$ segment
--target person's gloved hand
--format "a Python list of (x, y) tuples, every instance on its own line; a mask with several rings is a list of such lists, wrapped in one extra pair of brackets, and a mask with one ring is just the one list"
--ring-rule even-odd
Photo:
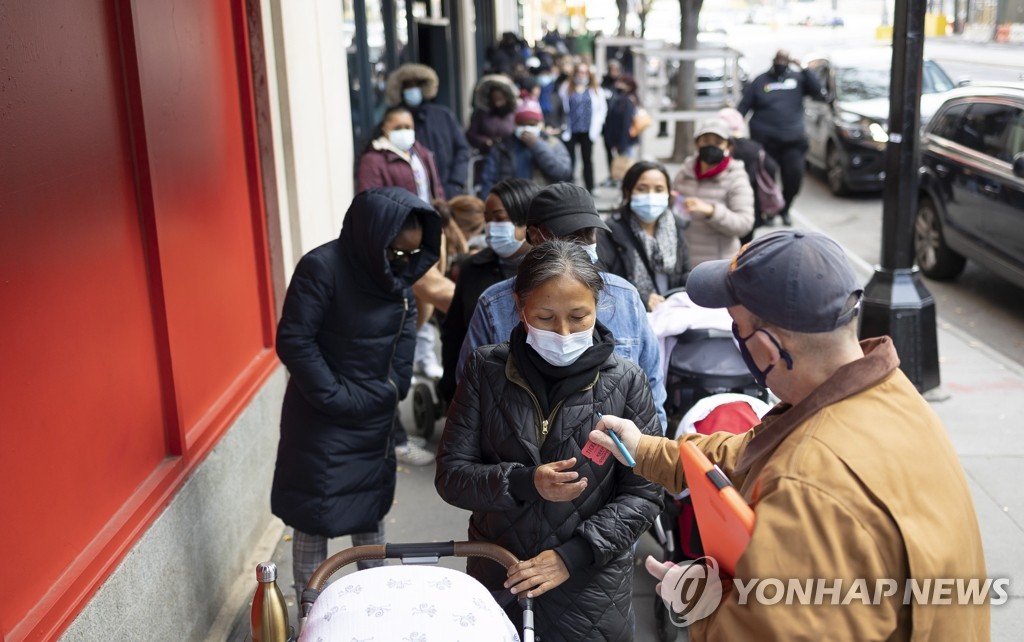
[(589, 436), (589, 440), (607, 449), (624, 465), (629, 466), (627, 461), (612, 439), (606, 433), (612, 429), (620, 439), (632, 457), (636, 459), (637, 449), (642, 433), (633, 421), (610, 415), (603, 415)]

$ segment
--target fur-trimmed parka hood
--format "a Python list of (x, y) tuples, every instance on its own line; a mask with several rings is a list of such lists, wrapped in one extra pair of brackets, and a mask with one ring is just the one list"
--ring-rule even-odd
[(386, 96), (389, 105), (399, 105), (402, 101), (402, 86), (405, 81), (414, 79), (426, 82), (422, 89), (424, 101), (431, 101), (437, 96), (439, 85), (439, 79), (437, 73), (429, 66), (413, 63), (407, 63), (398, 67), (388, 76), (386, 86)]
[(492, 91), (496, 89), (505, 93), (508, 99), (508, 103), (513, 110), (517, 103), (518, 91), (513, 82), (507, 76), (500, 74), (490, 74), (482, 77), (477, 84), (474, 93), (474, 107), (484, 111), (490, 111), (491, 107), (490, 95)]

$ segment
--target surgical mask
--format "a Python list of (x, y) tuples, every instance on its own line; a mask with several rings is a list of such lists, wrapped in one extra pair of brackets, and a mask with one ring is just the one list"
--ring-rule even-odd
[(781, 77), (785, 72), (788, 68), (788, 64), (774, 63), (772, 66), (772, 71), (773, 75), (777, 77)]
[(786, 351), (772, 334), (763, 328), (756, 329), (751, 334), (746, 337), (742, 337), (739, 333), (737, 323), (732, 323), (732, 333), (739, 349), (744, 362), (750, 372), (753, 376), (757, 385), (763, 388), (767, 388), (766, 379), (767, 375), (771, 372), (775, 364), (769, 365), (766, 369), (762, 370), (758, 367), (745, 343), (758, 332), (764, 332), (769, 339), (775, 346), (779, 352), (781, 358), (787, 363), (787, 369), (792, 370), (793, 364), (792, 356)]
[(651, 223), (658, 219), (663, 212), (668, 208), (669, 195), (666, 191), (662, 193), (653, 193), (632, 195), (630, 201), (630, 207), (640, 220), (646, 223)]
[(394, 129), (388, 135), (388, 139), (393, 145), (403, 151), (409, 151), (412, 147), (415, 141), (415, 131), (411, 129)]
[(582, 245), (583, 249), (587, 252), (591, 259), (594, 264), (598, 263), (598, 257), (597, 242), (592, 244), (586, 244)]
[(487, 244), (499, 257), (507, 258), (513, 255), (522, 247), (524, 240), (519, 240), (515, 238), (515, 224), (509, 221), (503, 221), (499, 222), (491, 222), (486, 224), (486, 238)]
[(593, 327), (587, 330), (567, 335), (562, 335), (556, 332), (537, 329), (524, 321), (527, 331), (526, 343), (532, 347), (546, 362), (556, 367), (564, 367), (572, 364), (588, 349), (593, 345)]
[(523, 134), (527, 132), (531, 133), (535, 136), (540, 136), (541, 132), (541, 126), (539, 125), (528, 126), (526, 125), (515, 126), (515, 136), (521, 139)]
[(723, 161), (726, 155), (725, 150), (715, 145), (704, 145), (699, 148), (698, 152), (698, 156), (701, 161), (712, 166), (717, 165)]
[(423, 101), (422, 89), (418, 87), (411, 87), (409, 88), (403, 89), (402, 94), (404, 103), (410, 107), (418, 107)]
[(538, 84), (542, 87), (549, 85), (553, 81), (553, 77), (549, 75), (540, 75), (536, 77)]
[(574, 81), (577, 86), (581, 86), (589, 84), (589, 76), (575, 76)]

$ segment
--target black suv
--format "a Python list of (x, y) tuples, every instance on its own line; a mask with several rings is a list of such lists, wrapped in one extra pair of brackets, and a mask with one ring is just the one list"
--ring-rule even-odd
[(925, 275), (937, 279), (950, 279), (960, 274), (967, 258), (1024, 288), (1024, 83), (1007, 83), (996, 85), (975, 85), (954, 90), (932, 118), (921, 141), (921, 157), (919, 205), (915, 222), (915, 252), (917, 264)]
[[(804, 99), (804, 117), (808, 140), (807, 162), (824, 170), (829, 189), (838, 196), (853, 191), (881, 190), (884, 182), (884, 154), (888, 137), (888, 121), (890, 100), (891, 47), (873, 47), (867, 49), (847, 50), (810, 58), (806, 64), (807, 70), (816, 75), (826, 91), (827, 102)], [(954, 88), (954, 83), (938, 64), (927, 58), (923, 63), (920, 111), (923, 127), (946, 97), (946, 92)]]

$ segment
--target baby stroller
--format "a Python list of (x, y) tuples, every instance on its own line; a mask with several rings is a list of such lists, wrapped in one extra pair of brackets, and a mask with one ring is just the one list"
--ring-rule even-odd
[[(683, 289), (667, 293), (667, 300), (650, 315), (652, 326), (661, 343), (667, 396), (665, 407), (670, 426), (667, 436), (677, 438), (684, 432), (716, 431), (724, 428), (741, 433), (753, 426), (768, 409), (768, 392), (758, 386), (742, 358), (731, 331), (732, 319), (724, 309), (711, 310), (697, 306), (690, 301)], [(703, 554), (692, 510), (685, 490), (679, 498), (666, 495), (666, 507), (651, 531), (663, 550), (664, 559), (677, 562), (698, 558)], [(663, 602), (656, 598), (654, 608), (659, 638), (664, 641), (676, 639), (678, 628), (671, 623)], [(751, 409), (748, 413), (719, 411), (723, 414), (717, 418), (712, 414), (717, 407), (739, 408), (734, 403), (746, 403)]]
[[(441, 557), (484, 557), (507, 568), (518, 561), (513, 554), (498, 545), (482, 542), (451, 542), (391, 544), (352, 547), (336, 554), (321, 564), (302, 593), (300, 612), (304, 621), (299, 641), (400, 640), (423, 642), (430, 640), (493, 640), (520, 642), (520, 635), (488, 589), (467, 574), (435, 565)], [(331, 576), (348, 563), (371, 559), (400, 559), (402, 564), (362, 570), (344, 577), (324, 588)], [(523, 611), (523, 641), (534, 641), (532, 600), (524, 597), (520, 601)]]

